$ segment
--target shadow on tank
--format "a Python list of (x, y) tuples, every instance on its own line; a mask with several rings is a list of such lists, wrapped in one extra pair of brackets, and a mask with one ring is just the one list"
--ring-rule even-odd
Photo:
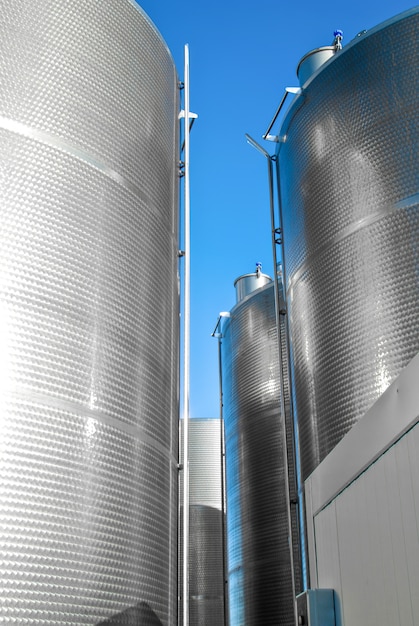
[(99, 622), (96, 626), (163, 626), (161, 622), (154, 612), (146, 602), (139, 602), (138, 604), (125, 610), (122, 612), (104, 621)]

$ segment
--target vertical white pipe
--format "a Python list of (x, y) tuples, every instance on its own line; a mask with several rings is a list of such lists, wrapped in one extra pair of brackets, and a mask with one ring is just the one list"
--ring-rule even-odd
[(184, 170), (184, 307), (183, 330), (184, 341), (183, 352), (183, 595), (183, 626), (189, 626), (189, 393), (190, 371), (190, 193), (189, 160), (190, 144), (189, 140), (190, 124), (189, 95), (189, 47), (185, 44), (184, 59)]

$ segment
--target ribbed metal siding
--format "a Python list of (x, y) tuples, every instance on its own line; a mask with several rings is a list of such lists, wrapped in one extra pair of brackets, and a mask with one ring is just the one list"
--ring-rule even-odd
[(176, 406), (177, 366), (177, 80), (172, 60), (158, 33), (134, 3), (127, 0), (3, 1), (0, 31), (0, 339), (0, 446), (0, 624), (93, 624), (126, 610), (151, 615), (160, 623), (173, 624), (176, 620), (177, 433)]
[(417, 100), (419, 53), (417, 42), (419, 27), (419, 11), (415, 9), (357, 40), (342, 51), (311, 81), (291, 109), (281, 131), (287, 137), (279, 152), (283, 200), (285, 255), (288, 279), (287, 292), (294, 361), (296, 403), (300, 437), (303, 478), (308, 475), (373, 403), (419, 350), (419, 243), (419, 181), (418, 172), (419, 120)]
[[(225, 529), (224, 512), (222, 496), (221, 420), (213, 418), (196, 418), (189, 421), (190, 523), (190, 550), (189, 573), (190, 582), (189, 591), (190, 624), (194, 626), (221, 626), (225, 625), (224, 598), (224, 539), (223, 534)], [(183, 419), (180, 423), (181, 429), (181, 458), (183, 462)], [(180, 472), (180, 502), (183, 497), (183, 472)], [(179, 581), (182, 600), (182, 567), (180, 567)]]
[[(293, 601), (284, 470), (283, 433), (280, 415), (279, 355), (275, 318), (273, 282), (248, 296), (234, 307), (223, 327), (222, 352), (223, 393), (226, 439), (226, 476), (228, 575), (230, 626), (294, 625)], [(289, 414), (288, 370), (284, 365), (285, 377), (286, 408)], [(294, 518), (294, 541), (296, 537), (296, 522)], [(282, 358), (285, 354), (285, 344), (282, 348)]]

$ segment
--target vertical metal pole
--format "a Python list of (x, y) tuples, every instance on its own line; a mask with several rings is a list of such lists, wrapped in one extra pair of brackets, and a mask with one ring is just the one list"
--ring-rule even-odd
[(189, 396), (190, 374), (190, 188), (189, 167), (190, 145), (189, 75), (189, 47), (185, 44), (184, 55), (184, 180), (184, 298), (183, 335), (184, 339), (183, 354), (183, 626), (189, 626)]
[[(272, 161), (277, 159), (273, 157), (249, 135), (246, 134), (247, 141), (266, 158), (268, 166), (269, 206), (271, 222), (272, 242), (272, 254), (274, 266), (274, 288), (275, 310), (275, 318), (278, 336), (279, 373), (280, 401), (280, 407), (282, 419), (283, 446), (285, 477), (285, 496), (287, 511), (287, 519), (288, 527), (290, 560), (292, 576), (291, 577), (293, 598), (294, 602), (294, 615), (295, 623), (297, 623), (297, 606), (295, 601), (296, 593), (294, 558), (294, 549), (292, 527), (290, 488), (289, 472), (290, 464), (287, 443), (287, 420), (285, 402), (284, 377), (282, 358), (282, 337), (281, 324), (280, 301), (279, 296), (276, 245), (275, 206), (274, 185), (274, 178)], [(282, 230), (282, 212), (280, 203), (279, 210), (280, 225)], [(288, 351), (288, 337), (285, 337)], [(280, 194), (277, 202), (281, 202)], [(279, 194), (279, 180), (277, 178)], [(277, 177), (279, 176), (279, 170), (277, 170)]]
[[(308, 574), (307, 540), (306, 536), (305, 523), (304, 485), (301, 479), (300, 460), (300, 452), (299, 441), (294, 408), (291, 411), (294, 420), (293, 427), (293, 431), (295, 462), (295, 468), (297, 488), (298, 510), (299, 523), (301, 572), (303, 591), (307, 590), (309, 585)], [(281, 188), (281, 175), (279, 161), (279, 157), (276, 160), (276, 173), (277, 191), (278, 213), (280, 227), (283, 228), (283, 218)], [(285, 301), (287, 301), (287, 278), (288, 276), (283, 242), (282, 247), (283, 251), (282, 258), (282, 269)], [(290, 341), (287, 340), (287, 346), (288, 361), (290, 368), (290, 386), (292, 391), (293, 385), (293, 376), (291, 348)], [(287, 339), (290, 338), (289, 322), (289, 318), (287, 314), (286, 322), (287, 334)], [(291, 394), (291, 407), (293, 402), (292, 393)]]
[(284, 470), (288, 533), (289, 537), (289, 547), (293, 601), (295, 623), (297, 623), (296, 594), (294, 558), (294, 551), (291, 509), (289, 471), (290, 463), (287, 444), (287, 422), (285, 402), (284, 377), (282, 358), (282, 338), (280, 304), (277, 269), (275, 213), (274, 180), (272, 161), (276, 158), (272, 156), (250, 136), (246, 134), (247, 141), (262, 154), (267, 159), (268, 173), (269, 200), (272, 240), (272, 251), (274, 267), (274, 291), (275, 311), (278, 345), (279, 371), (280, 403), (280, 411), (282, 419), (283, 447)]
[(287, 513), (287, 519), (289, 539), (289, 549), (294, 613), (295, 623), (297, 623), (295, 574), (294, 559), (294, 552), (291, 511), (289, 473), (289, 469), (290, 465), (287, 442), (287, 430), (286, 426), (287, 422), (285, 399), (282, 347), (281, 315), (280, 310), (280, 298), (278, 282), (276, 243), (275, 210), (274, 192), (273, 188), (274, 184), (273, 175), (272, 157), (268, 155), (267, 161), (268, 165), (268, 173), (269, 195), (272, 241), (272, 249), (274, 268), (274, 286), (275, 310), (278, 341), (279, 366), (280, 370), (280, 405), (282, 417), (283, 448), (285, 487), (285, 494)]
[(226, 539), (225, 516), (225, 447), (224, 432), (223, 409), (222, 358), (222, 339), (221, 316), (220, 318), (220, 335), (218, 338), (218, 350), (219, 372), (220, 416), (220, 441), (221, 463), (221, 493), (222, 507), (221, 511), (222, 515), (222, 537), (223, 589), (224, 626), (227, 626), (228, 622), (227, 603), (227, 591), (226, 587), (227, 583), (226, 558)]

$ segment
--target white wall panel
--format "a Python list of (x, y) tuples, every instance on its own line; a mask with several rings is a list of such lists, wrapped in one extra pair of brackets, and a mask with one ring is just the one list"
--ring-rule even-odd
[(316, 547), (318, 568), (320, 576), (318, 579), (318, 584), (319, 588), (329, 588), (336, 585), (336, 581), (340, 579), (339, 560), (339, 551), (336, 521), (336, 504), (332, 503), (325, 512), (319, 515), (316, 519), (315, 531), (316, 535)]
[(391, 540), (393, 551), (394, 566), (396, 575), (395, 580), (399, 612), (399, 623), (408, 626), (413, 625), (413, 620), (411, 612), (411, 608), (409, 582), (409, 577), (407, 565), (407, 554), (404, 536), (403, 518), (401, 509), (402, 505), (400, 493), (399, 489), (400, 485), (397, 474), (398, 470), (396, 462), (396, 451), (394, 447), (385, 455), (384, 464), (384, 469), (386, 484), (386, 492), (391, 533)]
[(369, 558), (367, 552), (366, 534), (362, 532), (361, 521), (358, 514), (359, 508), (362, 504), (362, 494), (361, 490), (348, 489), (344, 496), (336, 500), (336, 514), (339, 542), (340, 567), (342, 590), (341, 600), (344, 623), (350, 619), (349, 623), (364, 624), (365, 615), (368, 610), (368, 598), (370, 594), (368, 577), (362, 582), (357, 572), (360, 568), (363, 572), (368, 566)]
[(403, 545), (405, 557), (406, 571), (408, 586), (404, 593), (408, 595), (408, 600), (411, 609), (412, 623), (417, 623), (414, 615), (418, 615), (419, 601), (418, 586), (417, 581), (419, 581), (419, 546), (417, 528), (417, 519), (413, 496), (414, 492), (418, 490), (418, 475), (412, 473), (412, 469), (410, 465), (410, 459), (408, 451), (408, 435), (400, 440), (394, 450), (395, 454), (397, 484), (400, 500), (401, 532), (400, 541)]
[[(336, 626), (416, 626), (419, 622), (419, 391), (417, 382), (419, 375), (419, 358), (416, 357), (391, 387), (316, 470), (305, 483), (308, 523), (308, 538), (312, 587), (335, 589), (337, 609)], [(385, 446), (385, 432), (388, 442)]]
[(412, 476), (412, 483), (413, 499), (415, 511), (417, 533), (419, 534), (419, 490), (415, 484), (415, 477), (419, 476), (419, 429), (415, 427), (407, 439), (408, 445), (409, 464)]
[(371, 615), (377, 624), (385, 623), (386, 618), (396, 625), (398, 618), (398, 611), (395, 581), (395, 572), (391, 538), (391, 531), (387, 507), (386, 488), (382, 466), (384, 461), (381, 459), (371, 467), (369, 471), (364, 474), (364, 480), (367, 493), (369, 497), (365, 512), (372, 557), (371, 570), (376, 570), (370, 574), (373, 585), (371, 592)]
[[(409, 579), (411, 583), (410, 595), (412, 604), (412, 614), (419, 617), (419, 596), (417, 582), (419, 579), (419, 480), (419, 426), (411, 432), (410, 436), (406, 438), (407, 448), (405, 452), (408, 459), (408, 464), (410, 471), (410, 479), (409, 483), (410, 491), (407, 495), (406, 507), (403, 507), (404, 517), (408, 511), (408, 516), (412, 523), (409, 527), (406, 537), (409, 548), (408, 549), (409, 558), (408, 562), (409, 572)], [(407, 527), (407, 519), (405, 524)]]
[[(318, 515), (315, 521), (316, 550), (317, 554), (318, 574), (318, 588), (333, 589), (337, 592), (336, 599), (340, 598), (342, 591), (341, 584), (338, 533), (336, 519), (336, 503), (331, 503), (327, 509)], [(337, 615), (337, 626), (339, 626), (343, 623), (341, 613), (341, 603), (336, 601), (335, 608)]]
[(315, 516), (314, 527), (318, 587), (335, 589), (338, 609), (337, 626), (416, 626), (415, 616), (419, 616), (419, 532), (418, 508), (419, 478), (417, 452), (419, 444), (419, 425), (403, 437), (332, 502)]

